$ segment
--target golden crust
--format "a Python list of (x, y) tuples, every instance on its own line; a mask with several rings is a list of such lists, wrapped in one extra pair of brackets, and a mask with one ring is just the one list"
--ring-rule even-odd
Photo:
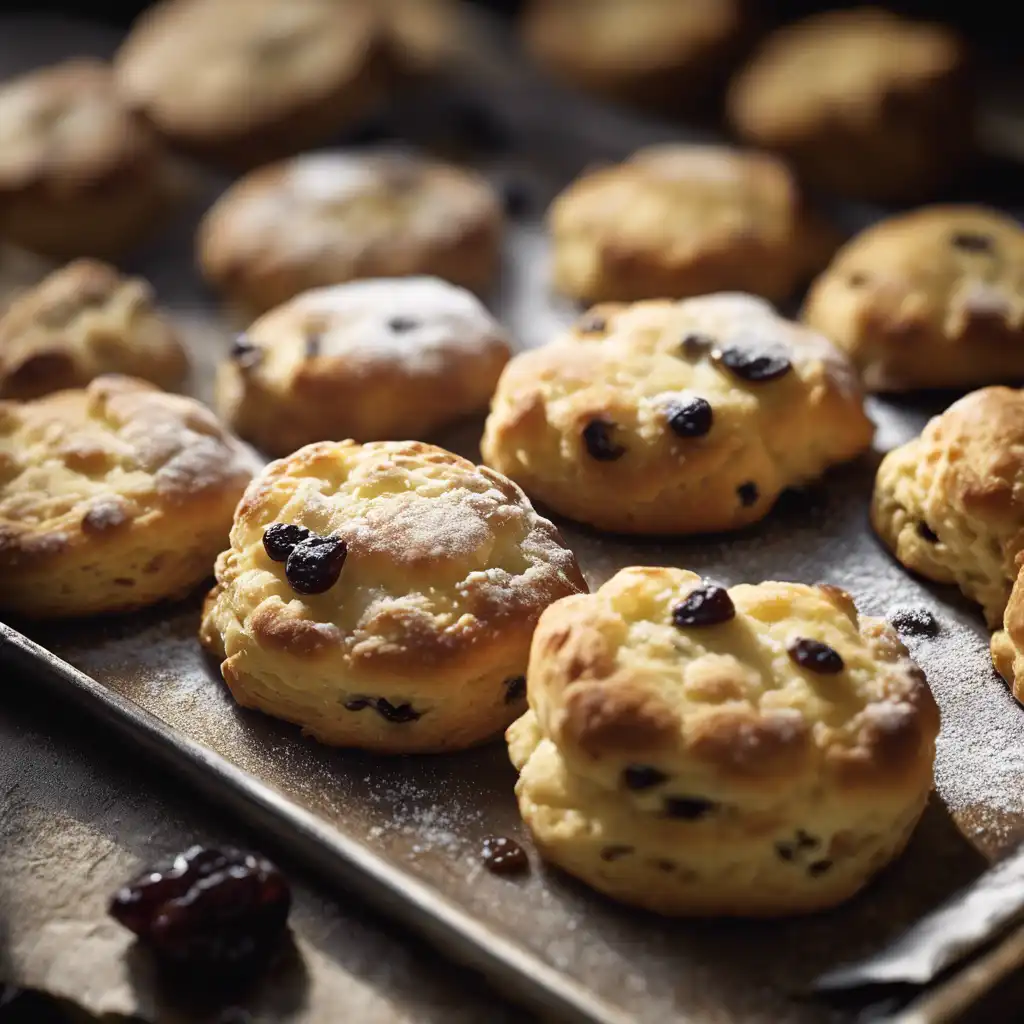
[(777, 301), (783, 300), (827, 261), (837, 242), (836, 234), (808, 209), (792, 175), (781, 162), (768, 155), (720, 147), (676, 144), (644, 148), (623, 164), (588, 173), (569, 186), (554, 202), (548, 215), (554, 248), (554, 276), (556, 287), (565, 294), (585, 302), (680, 298), (725, 290), (747, 291)]
[(262, 317), (245, 333), (243, 346), (218, 369), (217, 402), (221, 415), (237, 432), (271, 455), (284, 455), (308, 443), (331, 438), (352, 438), (359, 441), (424, 437), (443, 426), (485, 408), (510, 353), (506, 334), (473, 294), (431, 277), (363, 281), (307, 292)]
[(981, 604), (989, 626), (999, 626), (1017, 571), (1017, 557), (1024, 547), (1024, 392), (1004, 387), (989, 387), (965, 396), (929, 422), (920, 436), (889, 453), (878, 468), (870, 518), (877, 533), (904, 566), (937, 582), (956, 584), (970, 598)]
[(1015, 219), (980, 206), (932, 206), (890, 218), (865, 230), (846, 245), (812, 287), (804, 307), (803, 319), (843, 348), (858, 367), (869, 390), (896, 391), (921, 388), (968, 387), (1024, 380), (1024, 231)]
[[(746, 295), (720, 294), (677, 302), (659, 301), (595, 307), (565, 336), (548, 345), (513, 357), (500, 378), (481, 446), (485, 462), (523, 485), (527, 493), (560, 513), (602, 529), (631, 533), (697, 533), (740, 528), (764, 517), (784, 488), (814, 479), (830, 465), (853, 458), (870, 447), (873, 432), (854, 373), (844, 357), (819, 335), (777, 316), (767, 303)], [(785, 352), (792, 369), (774, 381), (746, 382), (717, 364), (713, 348), (735, 345)], [(713, 421), (705, 437), (678, 437), (669, 426), (673, 408), (698, 397), (710, 404)], [(612, 443), (624, 450), (618, 459), (600, 460), (588, 450), (584, 432), (595, 420), (610, 426)], [(692, 335), (704, 348), (687, 356), (682, 342)]]
[(1018, 572), (1004, 615), (1003, 628), (994, 634), (991, 641), (991, 653), (994, 666), (1009, 686), (1015, 698), (1024, 705), (1024, 587), (1020, 582), (1020, 573)]
[(24, 400), (54, 391), (83, 386), (102, 374), (121, 374), (147, 380), (167, 388), (179, 383), (187, 368), (187, 357), (175, 328), (154, 309), (152, 289), (143, 279), (122, 277), (111, 265), (82, 258), (49, 275), (38, 285), (19, 295), (4, 311), (0, 321), (0, 397)]
[(232, 511), (256, 465), (251, 453), (225, 431), (211, 413), (193, 399), (162, 393), (145, 382), (107, 375), (91, 382), (85, 389), (59, 392), (28, 403), (0, 402), (0, 568), (5, 584), (0, 590), (0, 607), (29, 617), (68, 617), (134, 609), (185, 593), (208, 576), (229, 529)]
[[(922, 674), (885, 621), (849, 614), (853, 600), (835, 589), (771, 582), (729, 588), (736, 617), (713, 626), (675, 626), (672, 613), (703, 581), (692, 572), (666, 568), (625, 568), (593, 594), (559, 600), (542, 615), (534, 635), (527, 677), (530, 711), (508, 729), (510, 756), (522, 775), (516, 787), (521, 811), (544, 855), (610, 895), (666, 914), (790, 914), (832, 905), (851, 895), (903, 846), (931, 789), (938, 712)], [(787, 651), (797, 638), (823, 642), (843, 659), (839, 673), (823, 674), (798, 666)]]
[(209, 283), (249, 311), (263, 312), (307, 290), (364, 278), (433, 275), (479, 293), (489, 288), (498, 267), (502, 214), (499, 202), (489, 184), (473, 172), (400, 154), (323, 152), (307, 155), (256, 170), (228, 189), (202, 220), (198, 242), (199, 262)]
[[(522, 699), (506, 700), (508, 681), (523, 674), (535, 621), (551, 601), (586, 589), (575, 560), (551, 523), (536, 514), (521, 491), (504, 477), (441, 449), (417, 442), (356, 443), (314, 443), (271, 465), (250, 486), (237, 511), (229, 549), (217, 560), (217, 591), (208, 604), (200, 637), (221, 658), (224, 677), (238, 702), (293, 721), (324, 742), (390, 751), (459, 749), (499, 733), (522, 707)], [(279, 522), (300, 524), (319, 534), (338, 534), (348, 547), (340, 578), (325, 594), (303, 597), (290, 588), (281, 564), (270, 561), (262, 543), (266, 527)], [(392, 723), (369, 708), (345, 709), (346, 702), (385, 699), (393, 707), (411, 706), (418, 718)]]
[(913, 199), (952, 175), (972, 145), (971, 102), (966, 56), (960, 40), (945, 26), (911, 21), (875, 7), (819, 13), (771, 33), (732, 82), (727, 100), (728, 115), (737, 133), (751, 144), (773, 150), (791, 159), (801, 174), (824, 188), (877, 200)]

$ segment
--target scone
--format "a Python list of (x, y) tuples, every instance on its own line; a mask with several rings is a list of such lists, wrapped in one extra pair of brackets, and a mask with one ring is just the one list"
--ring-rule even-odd
[(844, 349), (860, 370), (867, 388), (876, 391), (903, 391), (921, 388), (964, 387), (1024, 380), (1024, 231), (1017, 221), (996, 211), (974, 206), (935, 206), (896, 216), (872, 226), (848, 243), (814, 284), (805, 303), (803, 319)]
[(223, 429), (212, 413), (193, 399), (162, 392), (146, 382), (108, 375), (92, 381), (85, 389), (63, 391), (29, 402), (0, 401), (0, 610), (34, 618), (73, 617), (132, 610), (183, 595), (211, 574), (214, 560), (226, 542), (234, 509), (257, 464), (251, 452)]
[(161, 219), (172, 197), (165, 154), (155, 134), (128, 110), (116, 92), (113, 74), (102, 62), (81, 58), (34, 71), (0, 84), (0, 231), (6, 239), (28, 249), (56, 258), (117, 255), (142, 239)]
[(153, 292), (145, 280), (120, 276), (116, 269), (97, 260), (80, 259), (49, 275), (41, 283), (16, 297), (0, 317), (0, 398), (30, 399), (52, 391), (81, 387), (102, 374), (121, 374), (147, 380), (169, 389), (180, 382), (187, 368), (187, 357), (175, 327), (155, 309)]
[(923, 674), (886, 621), (859, 615), (850, 596), (836, 587), (774, 582), (723, 588), (676, 568), (627, 568), (593, 594), (560, 600), (542, 615), (533, 640), (527, 677), (530, 710), (507, 730), (511, 759), (520, 772), (516, 790), (520, 810), (541, 855), (609, 896), (666, 915), (787, 915), (832, 907), (853, 895), (905, 846), (929, 796), (939, 716)]
[(244, 167), (286, 156), (322, 142), (373, 106), (378, 94), (375, 60), (379, 29), (371, 0), (165, 0), (150, 7), (136, 22), (114, 60), (119, 86), (127, 101), (176, 147), (230, 167)]
[(587, 589), (574, 558), (551, 523), (537, 515), (521, 491), (505, 478), (442, 449), (415, 442), (313, 444), (270, 466), (251, 484), (237, 510), (229, 547), (216, 562), (216, 586), (206, 603), (200, 641), (220, 660), (222, 675), (237, 702), (298, 724), (323, 743), (388, 752), (440, 751), (464, 748), (500, 733), (525, 708), (525, 672), (532, 632), (542, 609), (555, 600)]
[(643, 149), (625, 163), (586, 174), (568, 187), (554, 202), (548, 216), (554, 251), (553, 278), (557, 290), (580, 301), (632, 301), (649, 298), (680, 298), (725, 290), (742, 290), (780, 302), (827, 262), (838, 239), (806, 205), (788, 168), (772, 156), (720, 147), (667, 143)]
[(880, 538), (906, 568), (937, 582), (957, 585), (967, 597), (981, 605), (989, 627), (999, 627), (1017, 573), (1016, 558), (1024, 548), (1024, 392), (1003, 387), (990, 387), (970, 393), (929, 422), (920, 436), (888, 453), (878, 469), (870, 518)]
[(1004, 615), (1003, 628), (994, 634), (991, 641), (991, 653), (994, 666), (1009, 686), (1015, 698), (1024, 705), (1024, 585), (1018, 572)]
[(198, 254), (203, 273), (212, 286), (249, 312), (263, 312), (307, 290), (364, 278), (431, 275), (482, 293), (491, 285), (499, 264), (502, 217), (500, 202), (491, 187), (473, 172), (401, 153), (384, 151), (371, 153), (321, 152), (258, 169), (230, 188), (205, 216), (199, 232)]
[(314, 441), (349, 438), (361, 441), (425, 437), (443, 426), (485, 409), (510, 352), (506, 333), (473, 294), (432, 277), (362, 281), (306, 292), (265, 315), (237, 340), (217, 375), (217, 406), (221, 417), (239, 434), (270, 455), (281, 456)]
[(562, 514), (604, 530), (645, 534), (687, 534), (737, 529), (765, 517), (782, 491), (818, 477), (831, 465), (851, 459), (870, 447), (873, 430), (853, 368), (833, 346), (814, 331), (780, 318), (766, 302), (751, 296), (725, 293), (676, 302), (660, 301), (594, 307), (560, 340), (513, 357), (499, 380), (482, 442), (484, 461), (518, 482), (532, 498)]
[(881, 9), (868, 7), (820, 13), (771, 33), (731, 85), (727, 104), (734, 129), (747, 143), (778, 152), (793, 161), (799, 172), (816, 185), (851, 196), (885, 201), (922, 199), (958, 170), (973, 146), (973, 108), (967, 62), (960, 40), (946, 26), (910, 21)]
[(746, 35), (744, 10), (740, 0), (531, 0), (523, 15), (522, 36), (526, 49), (538, 63), (559, 78), (602, 97), (672, 113), (697, 111), (711, 108), (717, 87), (722, 85)]
[(401, 74), (412, 76), (432, 75), (444, 71), (458, 56), (461, 49), (468, 41), (467, 37), (471, 29), (463, 15), (463, 3), (459, 0), (377, 0), (377, 9), (384, 39), (384, 47), (394, 68)]

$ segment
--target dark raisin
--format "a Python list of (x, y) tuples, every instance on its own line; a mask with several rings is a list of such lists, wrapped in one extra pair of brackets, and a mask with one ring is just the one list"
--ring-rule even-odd
[(313, 595), (322, 593), (330, 589), (338, 580), (347, 555), (347, 544), (339, 537), (333, 534), (325, 537), (312, 536), (296, 545), (288, 556), (285, 565), (285, 576), (292, 589), (301, 594)]
[(288, 883), (278, 869), (262, 856), (229, 849), (219, 850), (197, 846), (176, 857), (171, 863), (146, 872), (119, 890), (110, 902), (110, 915), (148, 944), (166, 962), (187, 967), (193, 971), (220, 974), (253, 967), (264, 962), (280, 941), (286, 925), (291, 899)]
[(692, 333), (685, 336), (680, 345), (680, 352), (686, 359), (695, 359), (705, 355), (712, 350), (715, 344), (714, 339), (707, 335), (698, 333)]
[(799, 828), (796, 833), (796, 842), (799, 849), (812, 849), (820, 846), (820, 840)]
[(527, 688), (527, 683), (525, 675), (519, 675), (505, 680), (505, 703), (514, 703), (520, 701), (526, 696)]
[(604, 317), (594, 314), (587, 314), (575, 325), (578, 332), (587, 334), (602, 333), (607, 330), (607, 322)]
[(344, 706), (347, 710), (355, 712), (371, 707), (382, 717), (387, 721), (394, 724), (401, 724), (415, 721), (422, 717), (422, 713), (415, 710), (410, 703), (393, 704), (384, 698), (362, 697), (355, 697), (346, 701)]
[(622, 445), (612, 440), (612, 435), (615, 428), (615, 424), (603, 419), (594, 419), (584, 428), (582, 435), (588, 454), (597, 461), (616, 461), (625, 454), (627, 449)]
[(230, 350), (230, 356), (240, 367), (248, 369), (257, 366), (263, 357), (262, 349), (252, 343), (244, 333), (235, 338)]
[(507, 179), (501, 187), (501, 193), (504, 209), (508, 216), (515, 219), (524, 217), (531, 212), (533, 205), (533, 192), (529, 185), (520, 179)]
[(938, 543), (939, 539), (938, 535), (924, 521), (920, 521), (917, 526), (917, 532), (920, 537), (930, 543)]
[(744, 507), (751, 507), (759, 500), (759, 491), (757, 485), (751, 480), (740, 485), (737, 489), (737, 494), (741, 504)]
[(268, 556), (275, 562), (286, 562), (293, 549), (299, 544), (309, 539), (313, 536), (310, 530), (300, 525), (292, 524), (276, 523), (266, 529), (263, 536), (263, 545)]
[(635, 791), (643, 791), (657, 786), (667, 781), (669, 776), (653, 766), (635, 764), (627, 766), (623, 771), (622, 776), (624, 785), (629, 789)]
[(786, 842), (777, 842), (775, 845), (775, 850), (778, 857), (783, 861), (790, 862), (794, 860), (795, 856), (795, 850), (793, 844)]
[(601, 859), (605, 861), (614, 861), (634, 853), (634, 847), (627, 845), (613, 845), (603, 847), (600, 853)]
[(894, 628), (902, 635), (922, 636), (932, 638), (937, 636), (940, 631), (939, 621), (931, 611), (921, 608), (904, 607), (895, 609), (890, 612), (889, 619)]
[(678, 627), (702, 627), (720, 625), (732, 620), (736, 615), (735, 607), (726, 589), (713, 584), (708, 584), (697, 588), (690, 592), (684, 600), (674, 608), (672, 613), (673, 623)]
[(501, 875), (522, 873), (529, 868), (529, 860), (525, 852), (520, 845), (507, 837), (497, 836), (488, 836), (483, 839), (481, 847), (481, 857), (486, 868), (493, 873)]
[(777, 350), (755, 349), (739, 346), (729, 346), (714, 353), (716, 361), (742, 380), (753, 383), (765, 383), (773, 381), (787, 374), (793, 366), (786, 354)]
[(994, 247), (994, 240), (989, 236), (982, 233), (967, 231), (958, 231), (951, 236), (950, 241), (953, 246), (964, 251), (975, 253), (992, 251)]
[(810, 877), (819, 877), (832, 868), (832, 861), (828, 860), (818, 860), (809, 864), (807, 868), (807, 872)]
[(667, 873), (674, 871), (676, 867), (675, 862), (668, 859), (658, 859), (651, 862), (660, 870)]
[(680, 820), (698, 820), (716, 809), (718, 805), (714, 802), (701, 797), (666, 797), (663, 802), (664, 813), (667, 817)]
[(829, 646), (816, 640), (805, 638), (798, 638), (789, 644), (787, 650), (790, 657), (797, 665), (809, 671), (821, 674), (837, 674), (844, 670), (844, 663), (839, 653)]
[(399, 316), (395, 316), (388, 320), (388, 328), (395, 333), (406, 333), (416, 329), (419, 325), (419, 321), (411, 317)]
[(305, 339), (305, 352), (306, 358), (311, 359), (318, 357), (321, 353), (322, 337), (322, 333), (314, 332), (308, 334)]
[(672, 431), (677, 435), (683, 438), (697, 438), (705, 436), (710, 432), (713, 422), (713, 411), (709, 402), (702, 397), (693, 397), (682, 402), (673, 404), (668, 411), (668, 424)]

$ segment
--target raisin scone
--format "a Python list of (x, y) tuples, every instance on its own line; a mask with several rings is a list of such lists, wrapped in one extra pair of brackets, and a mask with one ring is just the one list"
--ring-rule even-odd
[(159, 224), (173, 196), (165, 150), (149, 127), (131, 113), (116, 90), (114, 76), (105, 63), (81, 57), (28, 73), (0, 84), (0, 228), (5, 239), (30, 250), (55, 258), (116, 255), (131, 247)]
[(148, 8), (136, 22), (114, 60), (119, 86), (127, 101), (177, 148), (232, 167), (253, 166), (321, 143), (371, 108), (379, 94), (376, 62), (379, 28), (373, 4), (362, 0), (165, 0)]
[(878, 469), (870, 520), (881, 539), (905, 567), (935, 582), (957, 585), (967, 597), (981, 605), (988, 625), (994, 629), (1000, 624), (1017, 572), (1017, 557), (1024, 548), (1024, 391), (998, 386), (977, 390), (954, 403), (942, 414), (931, 419), (920, 436), (888, 453)]
[(773, 156), (715, 146), (666, 144), (642, 149), (624, 163), (588, 173), (569, 186), (553, 203), (548, 218), (553, 240), (553, 283), (565, 295), (585, 302), (687, 297), (725, 290), (747, 291), (780, 302), (824, 265), (834, 250), (838, 238), (807, 204), (789, 170)]
[(261, 313), (309, 289), (374, 277), (436, 276), (479, 293), (489, 289), (498, 270), (503, 212), (491, 185), (471, 171), (397, 152), (349, 153), (328, 151), (307, 155), (259, 169), (229, 188), (203, 219), (198, 240), (199, 261), (207, 281), (230, 300), (249, 311)]
[(602, 97), (672, 113), (708, 110), (747, 36), (747, 21), (741, 0), (532, 0), (523, 15), (522, 36), (526, 49), (538, 63), (559, 78)]
[(993, 210), (975, 206), (934, 206), (889, 218), (865, 230), (844, 246), (813, 286), (804, 305), (803, 319), (844, 349), (858, 367), (868, 390), (893, 392), (925, 388), (965, 388), (1024, 380), (1024, 230), (1016, 220)]
[(914, 22), (875, 7), (824, 12), (777, 30), (766, 39), (731, 85), (728, 101), (730, 119), (739, 136), (749, 143), (781, 154), (791, 160), (799, 172), (816, 185), (851, 196), (884, 201), (918, 199), (939, 186), (959, 169), (973, 146), (973, 108), (967, 59), (960, 39), (944, 25)]
[(362, 281), (309, 291), (266, 314), (238, 338), (217, 376), (217, 405), (220, 415), (236, 432), (270, 455), (281, 456), (314, 441), (351, 438), (358, 441), (421, 438), (463, 417), (485, 410), (510, 352), (508, 336), (475, 295), (435, 278), (403, 278)]
[(398, 753), (462, 749), (497, 735), (525, 708), (525, 671), (533, 629), (543, 609), (554, 600), (587, 589), (574, 557), (551, 523), (537, 515), (522, 492), (504, 477), (442, 449), (417, 442), (344, 443), (314, 443), (269, 466), (251, 485), (237, 509), (229, 547), (217, 560), (216, 586), (208, 598), (200, 634), (202, 643), (220, 660), (222, 675), (237, 702), (297, 724), (324, 743)]
[(725, 293), (675, 302), (661, 301), (596, 306), (559, 340), (513, 357), (500, 378), (481, 445), (485, 462), (516, 480), (532, 498), (571, 518), (609, 531), (652, 534), (687, 534), (737, 529), (764, 518), (784, 489), (817, 479), (830, 465), (851, 459), (870, 447), (874, 433), (855, 372), (844, 356), (819, 334), (779, 317), (765, 301), (746, 295)]
[(187, 369), (187, 357), (176, 328), (155, 309), (152, 289), (144, 279), (123, 277), (111, 266), (92, 259), (80, 259), (54, 272), (34, 287), (16, 297), (0, 316), (0, 398), (30, 399), (54, 391), (83, 386), (103, 374), (121, 374), (147, 380), (167, 389), (179, 384)]
[(1012, 693), (1017, 700), (1024, 705), (1024, 585), (1021, 581), (1022, 577), (1019, 571), (1004, 613), (1003, 628), (994, 633), (991, 642), (991, 653), (994, 666), (1009, 686)]
[(828, 908), (850, 897), (904, 848), (930, 794), (939, 715), (923, 674), (886, 621), (859, 615), (851, 596), (835, 587), (776, 582), (721, 588), (682, 568), (625, 568), (594, 593), (560, 600), (543, 614), (534, 635), (527, 674), (529, 710), (506, 732), (511, 758), (520, 773), (516, 791), (520, 810), (542, 856), (611, 897), (667, 915), (786, 915)]
[(211, 574), (215, 558), (226, 542), (234, 508), (258, 465), (253, 453), (228, 433), (209, 410), (191, 398), (163, 393), (147, 382), (107, 375), (92, 381), (85, 389), (62, 391), (26, 403), (0, 400), (0, 609), (33, 618), (59, 618), (128, 611), (182, 596)]

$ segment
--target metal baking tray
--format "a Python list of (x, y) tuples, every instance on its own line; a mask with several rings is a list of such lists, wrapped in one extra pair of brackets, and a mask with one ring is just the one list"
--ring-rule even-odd
[[(866, 511), (880, 454), (914, 435), (950, 396), (928, 396), (900, 402), (870, 402), (878, 430), (874, 452), (807, 490), (786, 495), (765, 522), (735, 535), (673, 541), (621, 539), (559, 522), (593, 588), (627, 564), (685, 566), (729, 584), (766, 579), (828, 581), (850, 590), (866, 613), (885, 614), (896, 604), (930, 607), (943, 624), (938, 638), (910, 642), (943, 712), (934, 797), (906, 854), (858, 897), (836, 911), (778, 922), (672, 921), (615, 905), (537, 860), (526, 878), (496, 878), (477, 858), (481, 837), (497, 832), (529, 844), (512, 796), (515, 777), (501, 741), (468, 753), (429, 757), (378, 757), (320, 746), (285, 723), (236, 707), (196, 640), (201, 597), (127, 617), (58, 624), (0, 624), (0, 660), (31, 667), (57, 700), (74, 702), (261, 830), (269, 843), (303, 855), (329, 879), (358, 893), (466, 964), (479, 969), (512, 998), (560, 1021), (657, 1024), (673, 1021), (773, 1022), (843, 1020), (843, 1015), (810, 1003), (800, 993), (817, 973), (878, 948), (971, 878), (1024, 831), (1024, 712), (992, 670), (981, 615), (954, 591), (913, 579), (889, 558), (869, 530)], [(589, 164), (623, 157), (640, 144), (683, 136), (679, 129), (644, 124), (564, 94), (548, 92), (509, 60), (487, 57), (445, 84), (418, 91), (389, 117), (414, 142), (427, 125), (449, 125), (469, 74), (474, 101), (499, 111), (513, 142), (480, 162), (502, 184), (528, 182), (534, 203), (509, 229), (504, 278), (493, 306), (523, 346), (540, 344), (578, 312), (550, 295), (542, 209), (555, 190)], [(211, 368), (230, 343), (232, 328), (193, 273), (192, 238), (196, 219), (224, 182), (209, 181), (195, 194), (192, 209), (128, 269), (145, 274), (187, 331), (195, 364), (193, 393), (208, 399)], [(434, 440), (475, 458), (481, 423), (477, 420)], [(848, 227), (864, 224), (882, 212), (853, 206), (837, 209)]]

